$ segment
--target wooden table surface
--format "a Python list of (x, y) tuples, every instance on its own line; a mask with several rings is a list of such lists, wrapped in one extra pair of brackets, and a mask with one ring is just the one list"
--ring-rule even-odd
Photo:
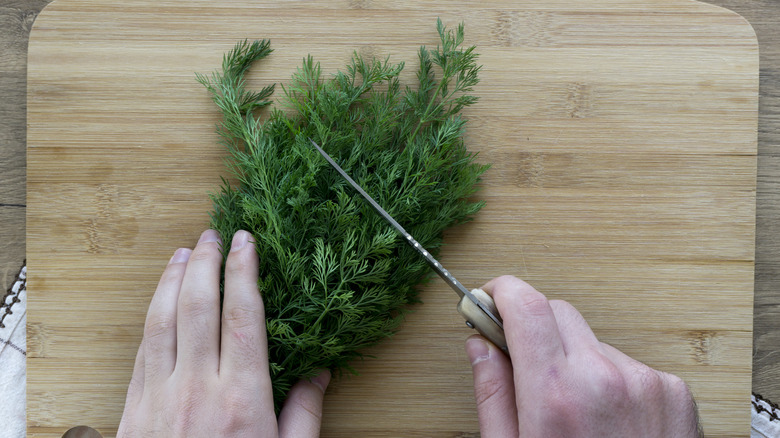
[[(780, 33), (773, 22), (780, 12), (780, 4), (775, 2), (715, 1), (711, 3), (729, 8), (743, 15), (755, 27), (761, 50), (761, 56), (758, 181), (754, 345), (754, 369), (753, 390), (775, 400), (780, 400), (780, 366), (778, 358), (780, 350), (780, 291), (773, 287), (780, 272), (780, 242), (778, 238), (778, 210), (780, 206), (780, 152), (777, 145), (780, 134), (780, 120), (777, 116), (780, 97), (777, 81), (780, 67), (779, 47)], [(12, 278), (24, 259), (25, 145), (25, 106), (26, 44), (29, 31), (37, 13), (46, 5), (46, 1), (4, 1), (0, 2), (0, 109), (0, 167), (0, 213), (4, 226), (0, 230), (3, 249), (0, 253), (0, 268), (5, 286), (10, 285)]]

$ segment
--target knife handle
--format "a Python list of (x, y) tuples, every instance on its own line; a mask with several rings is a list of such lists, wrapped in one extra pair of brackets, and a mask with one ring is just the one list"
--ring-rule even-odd
[[(476, 329), (479, 333), (501, 349), (506, 353), (508, 352), (504, 330), (492, 319), (476, 304), (470, 299), (464, 295), (461, 299), (456, 310), (466, 319), (466, 324), (470, 327)], [(473, 289), (471, 292), (479, 302), (494, 315), (500, 317), (494, 302), (491, 296), (481, 289)]]

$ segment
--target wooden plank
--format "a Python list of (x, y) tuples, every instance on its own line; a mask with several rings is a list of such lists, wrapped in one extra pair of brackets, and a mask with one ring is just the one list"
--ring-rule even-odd
[[(461, 4), (392, 2), (373, 10), (370, 2), (300, 4), (294, 8), (270, 2), (137, 2), (113, 5), (105, 2), (59, 0), (38, 18), (29, 51), (28, 248), (30, 275), (29, 433), (33, 436), (57, 436), (73, 425), (87, 423), (109, 434), (115, 431), (148, 299), (172, 248), (189, 245), (207, 222), (208, 194), (224, 172), (213, 126), (218, 116), (192, 74), (211, 71), (237, 39), (271, 37), (277, 52), (252, 74), (251, 84), (284, 81), (306, 53), (314, 53), (329, 72), (342, 65), (353, 49), (412, 62), (418, 45), (436, 43), (433, 24), (438, 14), (451, 24), (466, 16), (468, 41), (478, 44), (485, 65), (480, 104), (469, 111), (468, 143), (494, 164), (481, 193), (489, 205), (476, 221), (449, 233), (442, 259), (467, 284), (478, 285), (494, 275), (514, 272), (553, 297), (569, 300), (582, 311), (600, 337), (651, 365), (687, 378), (698, 398), (706, 431), (717, 436), (742, 436), (750, 420), (746, 404), (750, 389), (758, 53), (753, 31), (741, 18), (725, 10), (689, 1), (612, 1)], [(362, 375), (335, 382), (328, 395), (323, 436), (446, 436), (477, 431), (469, 368), (461, 345), (468, 333), (454, 310), (453, 293), (435, 282), (422, 291), (424, 301), (395, 338), (369, 352), (379, 358), (356, 364)]]
[(775, 18), (780, 14), (780, 3), (771, 1), (751, 2), (736, 0), (716, 0), (711, 2), (729, 8), (745, 17), (756, 31), (760, 48), (760, 83), (758, 147), (755, 300), (754, 311), (753, 390), (774, 401), (780, 400), (780, 290), (777, 286), (780, 275), (780, 199), (780, 110), (780, 29)]

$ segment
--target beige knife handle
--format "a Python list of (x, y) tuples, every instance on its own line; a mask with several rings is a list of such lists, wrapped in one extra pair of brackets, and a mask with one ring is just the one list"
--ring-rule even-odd
[[(475, 329), (482, 335), (505, 352), (508, 352), (506, 339), (503, 329), (484, 312), (470, 299), (464, 295), (460, 301), (457, 308), (459, 313), (466, 319), (466, 324)], [(499, 318), (497, 309), (491, 296), (481, 289), (473, 289), (471, 292), (480, 303), (494, 315)]]

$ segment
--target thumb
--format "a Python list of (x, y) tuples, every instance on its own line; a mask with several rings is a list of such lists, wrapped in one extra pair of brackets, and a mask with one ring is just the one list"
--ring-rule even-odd
[(512, 364), (507, 356), (494, 345), (481, 336), (475, 335), (468, 338), (466, 342), (466, 352), (471, 362), (474, 381), (474, 389), (481, 435), (485, 437), (517, 437), (519, 433)]
[(301, 380), (291, 388), (285, 401), (278, 420), (279, 436), (283, 438), (291, 437), (314, 438), (319, 437), (320, 433), (324, 393), (332, 375), (328, 370), (324, 370), (318, 375), (309, 380)]

